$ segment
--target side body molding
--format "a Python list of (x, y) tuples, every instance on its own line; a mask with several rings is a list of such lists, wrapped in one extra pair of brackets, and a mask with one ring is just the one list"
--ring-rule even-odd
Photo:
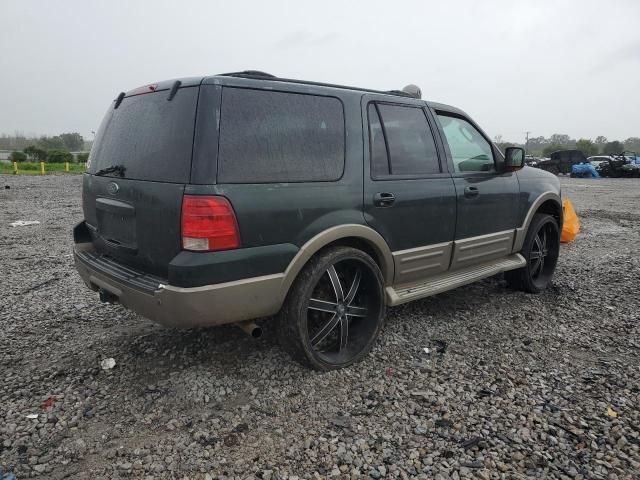
[(306, 242), (300, 249), (285, 271), (281, 286), (281, 301), (284, 301), (291, 286), (297, 276), (304, 266), (314, 254), (327, 245), (340, 239), (353, 238), (366, 242), (375, 252), (385, 281), (385, 285), (389, 285), (393, 282), (394, 274), (394, 264), (391, 252), (384, 238), (374, 230), (367, 226), (355, 224), (346, 224), (332, 227), (319, 233)]
[(515, 240), (513, 246), (512, 253), (518, 252), (522, 249), (527, 231), (534, 215), (543, 203), (550, 200), (556, 203), (562, 216), (562, 201), (559, 195), (556, 192), (548, 191), (543, 193), (531, 204), (521, 227), (516, 228)]

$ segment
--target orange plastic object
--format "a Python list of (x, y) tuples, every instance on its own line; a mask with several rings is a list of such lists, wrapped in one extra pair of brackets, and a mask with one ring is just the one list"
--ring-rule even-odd
[(568, 243), (574, 240), (580, 230), (580, 225), (579, 220), (571, 201), (567, 199), (563, 201), (564, 221), (560, 239), (561, 243)]

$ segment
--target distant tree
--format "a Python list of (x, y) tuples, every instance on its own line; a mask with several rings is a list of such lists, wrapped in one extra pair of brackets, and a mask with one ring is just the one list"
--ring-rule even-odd
[(563, 134), (552, 134), (549, 140), (549, 143), (559, 145), (572, 145), (574, 142), (570, 137), (569, 135)]
[(606, 137), (604, 136), (597, 136), (594, 142), (598, 151), (597, 153), (603, 153), (603, 150), (605, 145), (608, 141)]
[(624, 149), (624, 145), (619, 141), (612, 141), (606, 143), (602, 151), (604, 154), (609, 155), (622, 153)]
[(9, 156), (9, 160), (16, 162), (23, 162), (27, 160), (27, 156), (25, 153), (18, 151), (13, 151)]
[(598, 147), (589, 139), (579, 139), (576, 143), (576, 148), (584, 153), (587, 157), (595, 155), (598, 153)]
[(44, 150), (37, 147), (33, 145), (29, 145), (31, 146), (26, 147), (23, 151), (31, 161), (36, 161), (41, 162), (46, 161), (47, 157), (47, 152)]
[(60, 137), (61, 136), (56, 136), (52, 137), (42, 136), (37, 140), (37, 146), (45, 150), (68, 150), (65, 144)]
[(62, 141), (66, 147), (70, 151), (78, 151), (82, 150), (84, 144), (84, 140), (82, 136), (76, 132), (71, 133), (64, 133), (59, 136)]
[(627, 138), (624, 142), (624, 149), (628, 151), (634, 152), (638, 155), (640, 155), (640, 137), (629, 137), (631, 138)]
[(566, 150), (569, 148), (564, 145), (555, 144), (551, 144), (544, 147), (543, 152), (542, 151), (544, 157), (549, 157), (551, 153), (561, 150)]
[(70, 152), (63, 150), (49, 150), (47, 153), (47, 159), (49, 163), (57, 163), (72, 162), (74, 157)]

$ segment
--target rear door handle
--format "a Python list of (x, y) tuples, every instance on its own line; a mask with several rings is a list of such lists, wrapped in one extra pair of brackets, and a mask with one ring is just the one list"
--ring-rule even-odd
[(374, 194), (374, 205), (377, 207), (388, 207), (392, 206), (395, 201), (395, 194), (384, 192)]
[(479, 191), (477, 187), (471, 186), (469, 186), (464, 188), (464, 196), (468, 198), (470, 198), (475, 197), (479, 195)]

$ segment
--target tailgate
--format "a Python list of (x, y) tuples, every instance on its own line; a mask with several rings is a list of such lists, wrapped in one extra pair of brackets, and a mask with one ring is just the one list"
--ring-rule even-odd
[(181, 250), (180, 228), (182, 199), (185, 185), (189, 182), (196, 111), (199, 87), (178, 88), (173, 94), (168, 89), (127, 96), (113, 103), (100, 126), (90, 157), (88, 170), (83, 183), (83, 210), (96, 250), (120, 262), (166, 278), (168, 264)]

